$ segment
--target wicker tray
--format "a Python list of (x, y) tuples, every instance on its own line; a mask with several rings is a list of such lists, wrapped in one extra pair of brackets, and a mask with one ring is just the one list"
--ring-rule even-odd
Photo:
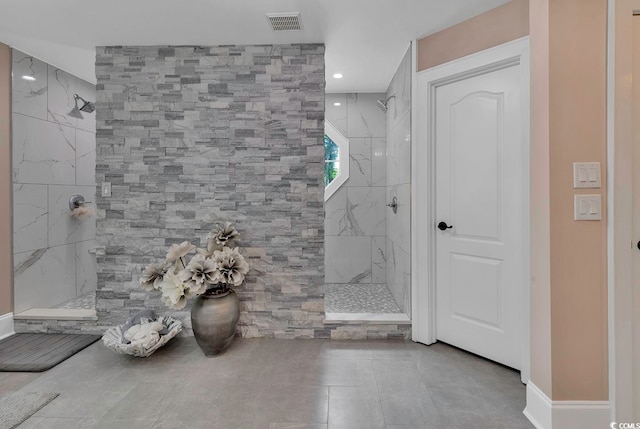
[(136, 346), (132, 344), (127, 344), (122, 342), (123, 335), (122, 330), (123, 325), (110, 328), (106, 331), (102, 338), (104, 345), (115, 352), (140, 357), (148, 357), (174, 337), (182, 330), (182, 322), (169, 316), (157, 318), (157, 321), (167, 323), (169, 331), (166, 335), (161, 335), (158, 341), (149, 348), (140, 345)]

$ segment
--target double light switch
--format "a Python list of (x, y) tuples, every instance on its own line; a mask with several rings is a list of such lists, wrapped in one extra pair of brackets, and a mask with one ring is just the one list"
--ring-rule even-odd
[(596, 189), (601, 187), (601, 175), (600, 162), (573, 162), (574, 184), (574, 188), (594, 188)]
[[(583, 189), (588, 188), (597, 189), (601, 188), (601, 170), (599, 162), (577, 162), (573, 164), (574, 189), (582, 188)], [(574, 196), (574, 220), (602, 220), (602, 211), (601, 194), (578, 194)]]

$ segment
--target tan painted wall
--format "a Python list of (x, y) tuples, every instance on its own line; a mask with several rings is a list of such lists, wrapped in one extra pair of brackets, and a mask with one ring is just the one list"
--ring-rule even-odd
[[(531, 90), (532, 206), (532, 381), (554, 400), (608, 400), (606, 217), (606, 0), (537, 0), (531, 3), (531, 42), (532, 84)], [(600, 161), (602, 168), (602, 188), (598, 190), (573, 190), (572, 163), (577, 161)], [(582, 193), (600, 193), (602, 197), (603, 220), (595, 222), (573, 221), (573, 195)]]
[[(552, 400), (608, 400), (607, 319), (606, 154), (606, 84), (607, 0), (554, 0), (549, 2), (549, 122), (551, 231), (551, 300)], [(602, 188), (598, 190), (573, 190), (572, 163), (576, 161), (600, 161), (602, 168)], [(601, 193), (603, 220), (594, 222), (573, 221), (573, 196), (580, 193)]]
[[(580, 193), (600, 193), (606, 215), (606, 0), (515, 0), (505, 5), (418, 41), (418, 71), (531, 34), (531, 226), (532, 230), (531, 267), (531, 380), (554, 400), (608, 400), (606, 220), (591, 222), (573, 220), (573, 195)], [(600, 161), (602, 168), (602, 188), (598, 190), (573, 190), (572, 163), (577, 161)]]
[(0, 315), (11, 312), (13, 308), (12, 253), (11, 172), (11, 131), (10, 127), (11, 111), (11, 51), (9, 47), (0, 43)]
[(531, 268), (531, 328), (531, 379), (547, 396), (551, 396), (552, 388), (551, 324), (550, 255), (551, 242), (550, 227), (551, 211), (549, 195), (550, 191), (549, 134), (549, 72), (548, 1), (532, 1), (530, 5), (531, 9), (530, 34), (531, 90), (530, 89), (531, 117), (530, 135), (531, 189)]
[(523, 37), (529, 34), (529, 0), (513, 0), (504, 5), (444, 30), (418, 40), (417, 49), (417, 70), (421, 71), (437, 65)]

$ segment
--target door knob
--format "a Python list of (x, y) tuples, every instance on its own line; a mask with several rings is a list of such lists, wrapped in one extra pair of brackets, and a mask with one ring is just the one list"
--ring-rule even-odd
[(637, 247), (640, 251), (640, 240), (637, 244)]
[(448, 226), (446, 222), (442, 221), (438, 223), (437, 228), (441, 230), (441, 231), (445, 231), (446, 229), (450, 229), (454, 227), (452, 225)]

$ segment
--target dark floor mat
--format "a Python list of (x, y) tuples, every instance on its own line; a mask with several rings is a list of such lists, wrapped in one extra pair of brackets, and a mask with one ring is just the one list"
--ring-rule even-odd
[(48, 370), (101, 338), (99, 335), (48, 334), (17, 334), (0, 341), (0, 372), (40, 372)]

